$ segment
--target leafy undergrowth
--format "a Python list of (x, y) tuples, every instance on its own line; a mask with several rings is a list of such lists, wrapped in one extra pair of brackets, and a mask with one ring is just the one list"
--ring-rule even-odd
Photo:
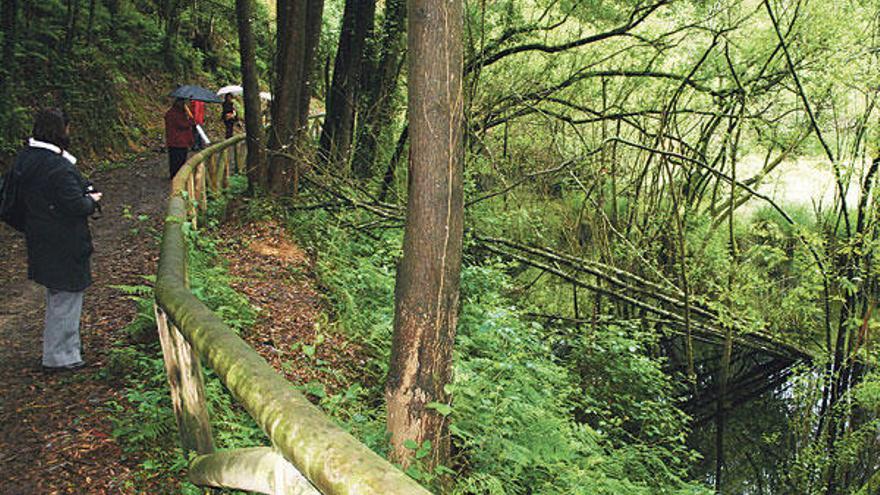
[[(684, 446), (687, 417), (674, 407), (669, 380), (660, 370), (660, 362), (647, 356), (655, 337), (623, 325), (579, 337), (559, 338), (540, 325), (522, 319), (514, 302), (506, 295), (511, 282), (501, 261), (466, 262), (462, 274), (462, 307), (456, 344), (455, 381), (449, 388), (453, 398), (451, 406), (441, 404), (437, 410), (449, 417), (455, 452), (451, 467), (454, 494), (610, 494), (707, 493), (700, 485), (685, 483), (687, 467), (696, 456)], [(360, 223), (353, 213), (334, 217), (320, 210), (289, 214), (287, 222), (295, 237), (317, 255), (316, 270), (336, 316), (334, 329), (353, 341), (361, 342), (371, 358), (356, 393), (347, 392), (322, 398), (321, 405), (343, 425), (380, 454), (385, 451), (384, 417), (381, 386), (387, 367), (393, 317), (394, 264), (400, 256), (401, 233), (392, 231), (362, 235), (343, 226)], [(427, 473), (417, 466), (408, 473), (431, 486), (439, 473)]]
[[(584, 336), (560, 336), (537, 324), (524, 320), (508, 295), (510, 280), (501, 261), (470, 261), (462, 271), (462, 303), (451, 405), (436, 405), (449, 418), (454, 447), (453, 461), (442, 469), (453, 474), (453, 494), (707, 494), (701, 486), (686, 482), (686, 468), (696, 457), (685, 446), (686, 417), (674, 407), (670, 383), (648, 351), (655, 337), (623, 324)], [(388, 231), (377, 236), (363, 236), (343, 227), (354, 219), (335, 217), (323, 211), (289, 213), (277, 204), (250, 199), (233, 204), (231, 221), (190, 235), (192, 290), (244, 337), (266, 359), (346, 429), (378, 453), (385, 454), (387, 445), (382, 387), (387, 365), (393, 317), (394, 262), (400, 257), (400, 232)], [(159, 350), (155, 347), (119, 348), (113, 355), (131, 370), (127, 400), (137, 406), (137, 414), (119, 415), (115, 434), (132, 448), (150, 450), (149, 460), (142, 464), (140, 483), (156, 483), (168, 470), (182, 474), (187, 462), (176, 445), (176, 433)], [(216, 378), (207, 373), (207, 388), (218, 447), (227, 448), (265, 444), (266, 440), (251, 419), (235, 405)], [(439, 473), (427, 472), (417, 464), (407, 472), (427, 486), (435, 486)], [(195, 487), (184, 482), (177, 487), (180, 493), (199, 493)], [(430, 447), (413, 445), (420, 458)], [(150, 306), (144, 298), (141, 312), (146, 319)]]
[[(125, 384), (124, 402), (108, 403), (114, 425), (113, 434), (130, 457), (143, 459), (139, 469), (126, 480), (124, 488), (139, 493), (160, 493), (201, 494), (202, 490), (184, 480), (188, 460), (180, 448), (161, 351), (158, 342), (145, 336), (155, 332), (155, 318), (153, 312), (152, 288), (146, 283), (142, 285), (115, 287), (137, 303), (137, 315), (125, 330), (133, 337), (111, 349), (107, 371)], [(194, 230), (188, 222), (184, 226), (189, 248), (188, 266), (191, 291), (237, 332), (254, 324), (257, 312), (243, 296), (230, 287), (231, 280), (219, 251), (216, 233), (209, 230)], [(248, 415), (234, 400), (216, 376), (209, 369), (204, 368), (209, 411), (214, 431), (215, 446), (220, 450), (269, 444), (264, 434)], [(242, 180), (233, 180), (234, 189), (240, 191)], [(152, 282), (154, 277), (146, 276), (145, 282)]]
[[(329, 328), (323, 301), (314, 285), (310, 257), (285, 239), (283, 228), (272, 222), (233, 218), (221, 225), (217, 219), (225, 213), (227, 200), (212, 202), (206, 229), (196, 230), (184, 224), (190, 247), (188, 267), (192, 292), (256, 349), (266, 360), (316, 402), (331, 404), (346, 396), (353, 401), (362, 391), (353, 378), (364, 364), (363, 352)], [(132, 458), (145, 459), (124, 487), (135, 492), (197, 494), (203, 491), (184, 480), (188, 461), (179, 447), (176, 427), (160, 347), (154, 342), (147, 344), (122, 343), (112, 351), (109, 369), (119, 370), (126, 385), (125, 402), (110, 404), (114, 420), (114, 434)], [(237, 405), (216, 376), (205, 368), (206, 390), (217, 449), (229, 449), (269, 444), (264, 434), (243, 409)], [(138, 303), (138, 314), (126, 330), (134, 336), (156, 331), (150, 288), (146, 285), (116, 287)], [(243, 181), (233, 180), (234, 190), (241, 192)]]

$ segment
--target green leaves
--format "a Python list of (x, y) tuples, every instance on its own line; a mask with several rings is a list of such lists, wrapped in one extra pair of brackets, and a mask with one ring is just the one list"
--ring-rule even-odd
[(426, 405), (426, 408), (434, 410), (438, 413), (443, 416), (447, 416), (452, 413), (452, 408), (450, 405), (441, 403), (431, 402)]
[(431, 451), (432, 446), (430, 440), (426, 440), (419, 448), (416, 453), (415, 458), (418, 460), (425, 458)]

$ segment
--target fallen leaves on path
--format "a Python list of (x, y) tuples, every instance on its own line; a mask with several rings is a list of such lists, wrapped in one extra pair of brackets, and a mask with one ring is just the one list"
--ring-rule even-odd
[(260, 311), (256, 322), (243, 336), (272, 366), (294, 384), (321, 383), (330, 394), (357, 380), (366, 358), (363, 349), (348, 340), (328, 323), (325, 301), (317, 289), (319, 285), (315, 277), (313, 260), (291, 240), (283, 226), (273, 221), (243, 223), (232, 220), (223, 226), (218, 235), (224, 242), (224, 254), (229, 262), (229, 272), (235, 278), (231, 286), (247, 297)]

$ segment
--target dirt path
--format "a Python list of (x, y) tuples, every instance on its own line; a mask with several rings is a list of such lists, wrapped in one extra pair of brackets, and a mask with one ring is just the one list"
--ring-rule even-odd
[[(302, 385), (313, 382), (322, 384), (328, 393), (337, 393), (358, 380), (368, 357), (362, 346), (350, 341), (340, 332), (321, 327), (320, 321), (327, 321), (328, 307), (320, 293), (319, 282), (314, 272), (314, 260), (291, 239), (285, 228), (274, 221), (244, 221), (233, 215), (219, 230), (218, 237), (223, 240), (223, 253), (228, 263), (228, 269), (233, 278), (230, 286), (247, 297), (251, 305), (261, 309), (254, 325), (242, 332), (243, 338), (283, 376), (296, 385)], [(303, 346), (311, 347), (309, 353), (303, 352)]]
[(110, 286), (143, 284), (141, 275), (154, 273), (158, 245), (150, 232), (161, 224), (168, 184), (166, 157), (152, 152), (121, 168), (95, 172), (91, 178), (104, 194), (104, 217), (91, 223), (96, 251), (92, 268), (95, 284), (86, 291), (82, 330), (84, 352), (87, 368), (76, 373), (45, 374), (40, 367), (44, 288), (26, 280), (26, 264), (23, 238), (4, 225), (0, 225), (0, 317), (0, 484), (0, 492), (10, 495), (66, 493), (87, 494), (113, 494), (126, 492), (122, 487), (137, 459), (119, 462), (124, 456), (111, 434), (112, 428), (106, 409), (108, 401), (119, 400), (122, 388), (102, 375), (108, 351), (113, 343), (125, 338), (121, 330), (135, 314), (134, 304)]

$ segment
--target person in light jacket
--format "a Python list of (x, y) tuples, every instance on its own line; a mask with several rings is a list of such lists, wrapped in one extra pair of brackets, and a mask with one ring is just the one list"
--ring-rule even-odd
[(43, 344), (42, 364), (45, 370), (71, 370), (85, 366), (81, 355), (80, 322), (84, 291), (92, 282), (90, 263), (93, 248), (88, 219), (98, 209), (102, 194), (94, 191), (76, 168), (76, 158), (67, 151), (69, 144), (69, 122), (62, 110), (48, 109), (38, 113), (35, 119), (32, 136), (26, 148), (17, 155), (14, 165), (20, 173), (18, 196), (25, 209), (25, 235), (27, 247), (28, 277), (46, 288), (46, 308)]

